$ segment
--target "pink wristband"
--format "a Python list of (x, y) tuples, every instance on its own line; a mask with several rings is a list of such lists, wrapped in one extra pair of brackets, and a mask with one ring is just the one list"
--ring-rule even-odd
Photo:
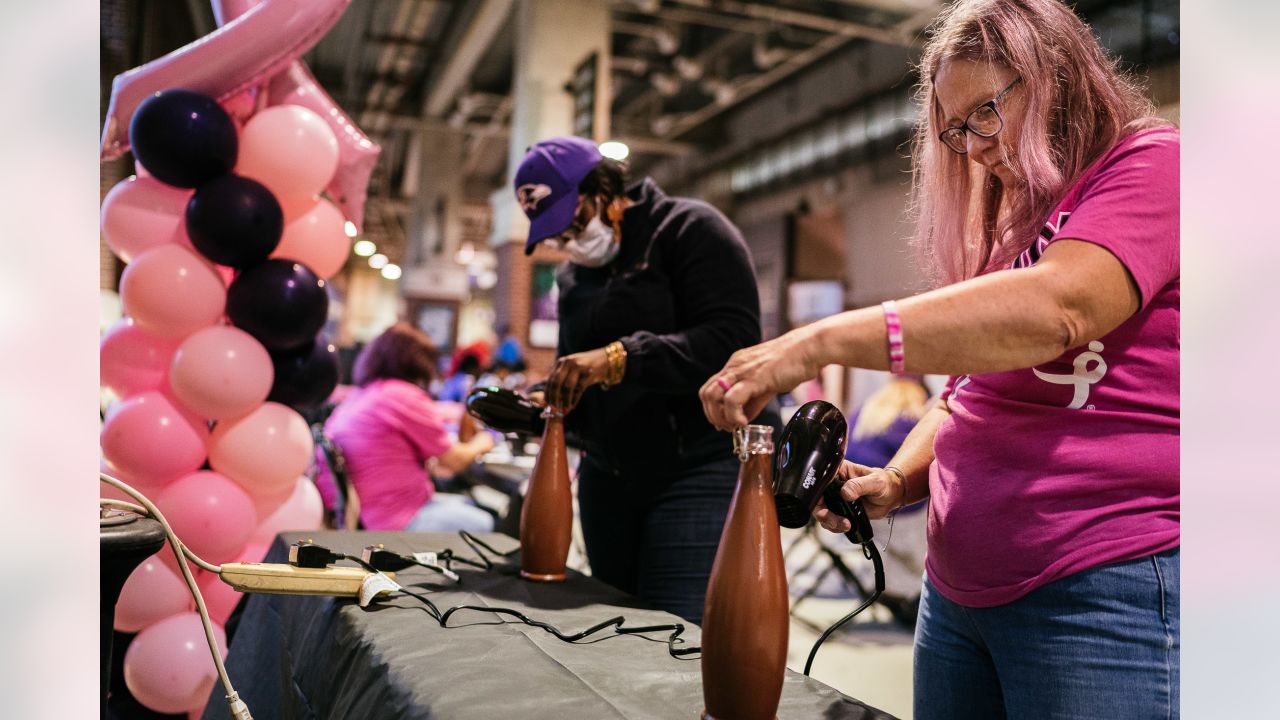
[(882, 303), (887, 334), (890, 365), (890, 372), (894, 374), (903, 374), (905, 370), (905, 360), (901, 320), (898, 314), (895, 300), (887, 300)]

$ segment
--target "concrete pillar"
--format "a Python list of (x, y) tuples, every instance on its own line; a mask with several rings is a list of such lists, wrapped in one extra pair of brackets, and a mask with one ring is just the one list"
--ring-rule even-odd
[(513, 66), (513, 107), (506, 183), (489, 197), (494, 216), (490, 243), (497, 257), (498, 291), (495, 296), (495, 319), (498, 324), (507, 323), (526, 348), (531, 374), (541, 376), (550, 369), (555, 350), (528, 347), (531, 294), (531, 273), (536, 262), (558, 262), (564, 258), (540, 248), (531, 259), (524, 256), (523, 248), (528, 230), (528, 222), (515, 200), (509, 183), (528, 146), (545, 138), (572, 133), (574, 107), (567, 86), (575, 70), (592, 52), (596, 54), (596, 99), (593, 139), (599, 142), (608, 138), (609, 122), (611, 26), (610, 3), (597, 0), (518, 0), (514, 16), (516, 31)]

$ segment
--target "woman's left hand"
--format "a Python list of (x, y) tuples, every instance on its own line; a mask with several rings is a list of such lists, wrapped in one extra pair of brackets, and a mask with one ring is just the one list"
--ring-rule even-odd
[(568, 412), (575, 407), (588, 387), (605, 381), (608, 376), (608, 357), (604, 347), (593, 350), (571, 354), (559, 358), (546, 382), (545, 399), (550, 406), (562, 412)]
[(788, 391), (817, 374), (818, 368), (810, 359), (811, 332), (802, 327), (769, 341), (736, 351), (723, 368), (706, 381), (699, 393), (707, 419), (715, 427), (728, 432), (746, 425), (763, 410), (769, 399), (778, 393)]

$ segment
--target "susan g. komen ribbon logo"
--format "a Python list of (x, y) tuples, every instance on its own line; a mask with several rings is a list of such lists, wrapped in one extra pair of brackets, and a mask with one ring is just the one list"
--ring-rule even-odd
[(1074, 396), (1067, 409), (1080, 409), (1087, 403), (1091, 386), (1101, 380), (1106, 374), (1108, 367), (1100, 353), (1104, 350), (1103, 344), (1096, 340), (1089, 343), (1087, 351), (1080, 354), (1073, 361), (1074, 372), (1070, 375), (1045, 373), (1032, 367), (1033, 373), (1039, 378), (1049, 383), (1074, 386)]

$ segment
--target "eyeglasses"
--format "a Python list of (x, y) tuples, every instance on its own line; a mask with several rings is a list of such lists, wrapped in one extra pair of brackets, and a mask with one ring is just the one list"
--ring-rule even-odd
[(998, 104), (1021, 80), (1020, 76), (1014, 80), (994, 98), (972, 110), (961, 126), (947, 128), (938, 135), (939, 139), (957, 154), (967, 154), (966, 132), (971, 132), (980, 137), (991, 138), (1003, 129), (1003, 120), (997, 109)]

